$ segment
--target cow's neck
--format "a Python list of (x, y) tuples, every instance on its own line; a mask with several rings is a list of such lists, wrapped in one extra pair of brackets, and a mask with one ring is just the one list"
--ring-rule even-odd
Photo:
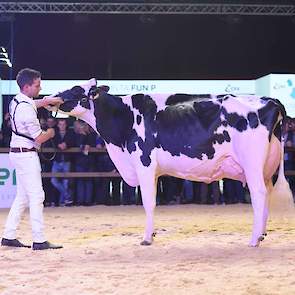
[(94, 113), (95, 109), (94, 104), (91, 100), (90, 103), (90, 109), (87, 109), (83, 112), (82, 112), (77, 116), (76, 117), (81, 120), (85, 122), (89, 125), (98, 133), (97, 126), (97, 121)]
[(110, 95), (106, 93), (99, 96), (100, 97), (94, 101), (94, 113), (96, 120), (96, 129), (107, 143), (111, 143), (119, 147), (124, 148), (128, 146), (128, 141), (132, 136), (134, 120), (133, 114), (129, 106), (123, 103), (122, 98), (117, 96)]

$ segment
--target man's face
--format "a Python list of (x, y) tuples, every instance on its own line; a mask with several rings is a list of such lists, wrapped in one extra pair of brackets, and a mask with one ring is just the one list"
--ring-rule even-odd
[(55, 119), (51, 118), (48, 118), (47, 121), (47, 126), (50, 128), (52, 128), (56, 126), (56, 122)]
[(26, 84), (23, 89), (24, 92), (28, 97), (35, 98), (39, 96), (39, 92), (41, 91), (41, 80), (40, 78), (36, 78), (35, 80), (34, 78), (32, 85)]
[(58, 127), (60, 130), (61, 131), (65, 131), (67, 126), (66, 121), (62, 120), (58, 122)]

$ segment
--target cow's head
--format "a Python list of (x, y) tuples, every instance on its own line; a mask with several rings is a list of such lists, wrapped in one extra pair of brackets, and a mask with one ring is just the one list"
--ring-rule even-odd
[(109, 86), (102, 86), (96, 87), (96, 79), (92, 78), (83, 84), (74, 86), (70, 89), (60, 92), (54, 95), (62, 98), (63, 102), (59, 107), (59, 111), (61, 111), (72, 116), (77, 116), (82, 113), (86, 110), (91, 110), (91, 105), (90, 101), (99, 97), (102, 92), (109, 92)]
[(90, 109), (90, 105), (89, 100), (91, 97), (91, 91), (96, 88), (96, 80), (97, 79), (93, 78), (84, 83), (84, 84), (74, 86), (70, 89), (57, 93), (55, 96), (61, 97), (63, 99), (63, 103), (60, 105), (59, 109), (64, 112), (73, 115), (78, 112), (79, 113), (84, 110), (86, 109)]

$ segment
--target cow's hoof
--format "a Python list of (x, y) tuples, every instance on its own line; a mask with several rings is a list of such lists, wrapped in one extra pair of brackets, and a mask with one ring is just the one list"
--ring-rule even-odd
[(259, 239), (254, 241), (252, 240), (250, 241), (248, 245), (250, 247), (259, 247), (260, 240)]
[(139, 244), (144, 246), (148, 246), (152, 245), (152, 242), (151, 242), (144, 240)]

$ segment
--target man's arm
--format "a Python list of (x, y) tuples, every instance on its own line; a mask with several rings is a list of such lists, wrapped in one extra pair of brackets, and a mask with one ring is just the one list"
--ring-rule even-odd
[(35, 138), (35, 142), (39, 145), (40, 145), (45, 142), (51, 138), (53, 138), (55, 134), (54, 128), (50, 128), (48, 129), (46, 130), (48, 131), (43, 131)]
[(34, 102), (37, 108), (44, 107), (46, 107), (54, 105), (58, 105), (64, 102), (63, 101), (60, 97), (54, 97), (46, 96), (42, 99), (38, 99), (34, 100)]

